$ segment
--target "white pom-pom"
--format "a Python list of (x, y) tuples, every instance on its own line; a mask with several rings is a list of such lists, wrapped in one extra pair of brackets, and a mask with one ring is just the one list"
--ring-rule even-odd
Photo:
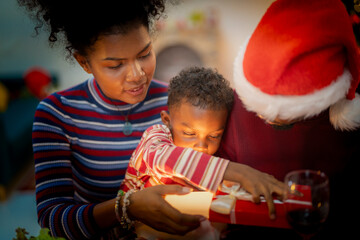
[(351, 100), (343, 99), (339, 101), (330, 107), (330, 120), (335, 129), (350, 131), (360, 127), (360, 95), (356, 93), (356, 94), (355, 98)]

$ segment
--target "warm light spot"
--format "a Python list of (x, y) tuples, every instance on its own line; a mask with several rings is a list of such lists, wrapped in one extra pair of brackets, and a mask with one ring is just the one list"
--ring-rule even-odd
[(296, 189), (296, 184), (292, 184), (290, 187), (291, 193), (294, 193)]
[(173, 207), (177, 209), (181, 212), (187, 214), (196, 214), (204, 216), (209, 219), (209, 211), (213, 196), (214, 195), (210, 192), (202, 191), (198, 191), (196, 192), (192, 192), (188, 194), (184, 195), (167, 195), (165, 196), (165, 200), (169, 202)]

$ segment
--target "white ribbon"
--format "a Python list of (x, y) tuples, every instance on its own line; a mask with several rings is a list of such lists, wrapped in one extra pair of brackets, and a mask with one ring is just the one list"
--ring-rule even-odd
[(237, 199), (242, 200), (252, 201), (252, 195), (244, 190), (245, 189), (241, 188), (240, 184), (232, 182), (224, 181), (221, 185), (219, 190), (225, 193), (229, 193), (226, 195), (218, 195), (216, 199), (211, 203), (210, 209), (215, 212), (229, 215), (234, 207), (235, 204)]

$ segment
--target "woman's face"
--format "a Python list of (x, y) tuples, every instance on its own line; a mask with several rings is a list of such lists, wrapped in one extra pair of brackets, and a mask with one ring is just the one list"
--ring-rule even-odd
[(74, 56), (87, 73), (93, 74), (98, 84), (105, 95), (109, 98), (122, 101), (130, 104), (134, 104), (144, 100), (155, 70), (156, 60), (153, 50), (150, 36), (146, 27), (142, 25), (137, 28), (130, 29), (128, 33), (124, 34), (101, 35), (91, 48), (86, 57), (75, 53)]

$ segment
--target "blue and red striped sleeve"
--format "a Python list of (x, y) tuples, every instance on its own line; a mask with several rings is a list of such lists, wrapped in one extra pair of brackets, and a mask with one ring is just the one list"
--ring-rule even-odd
[[(48, 227), (53, 236), (60, 236), (69, 239), (87, 239), (96, 237), (103, 233), (97, 225), (93, 215), (93, 208), (99, 203), (114, 198), (124, 178), (131, 155), (139, 142), (144, 130), (150, 126), (161, 122), (160, 112), (167, 109), (167, 87), (156, 82), (151, 83), (146, 99), (139, 104), (131, 105), (121, 102), (116, 102), (116, 107), (101, 91), (93, 78), (70, 89), (52, 94), (40, 102), (36, 111), (33, 126), (33, 148), (35, 164), (36, 194), (38, 221), (41, 227)], [(129, 118), (133, 127), (133, 133), (129, 136), (125, 136), (122, 130), (126, 120), (123, 114), (119, 111), (126, 112), (130, 107), (131, 111)]]

